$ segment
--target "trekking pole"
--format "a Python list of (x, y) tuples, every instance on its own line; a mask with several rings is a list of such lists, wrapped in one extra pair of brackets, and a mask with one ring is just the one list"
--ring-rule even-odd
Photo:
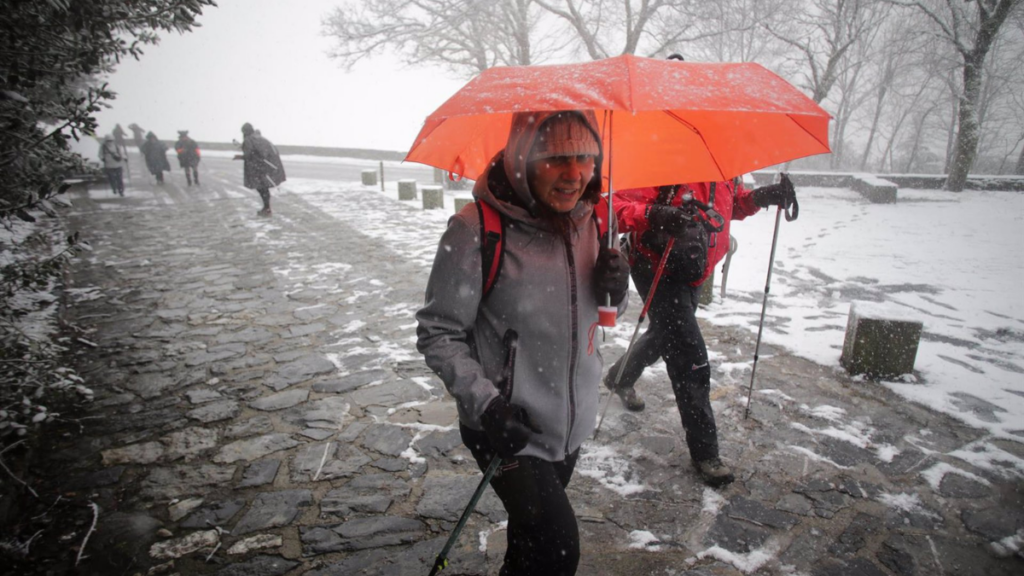
[[(501, 463), (501, 458), (496, 454), (485, 471), (484, 475), (459, 520), (441, 551), (436, 557), (429, 576), (434, 576), (448, 565), (448, 554), (458, 538), (469, 517)], [(513, 329), (507, 329), (503, 339), (506, 350), (506, 361), (503, 369), (499, 391), (507, 400), (511, 400), (514, 377), (514, 369), (518, 343), (518, 333)]]
[(469, 503), (463, 512), (455, 528), (441, 551), (437, 556), (430, 572), (428, 576), (434, 576), (440, 571), (448, 566), (448, 562), (447, 555), (457, 540), (460, 533), (486, 488), (490, 482), (501, 462), (500, 457), (494, 456), (491, 461)]
[(642, 310), (628, 346), (615, 377), (612, 389), (604, 403), (593, 438), (596, 440), (610, 404), (630, 356), (640, 328), (652, 303), (654, 295), (675, 241), (675, 237), (670, 237), (659, 262), (644, 306)]
[[(784, 209), (781, 204), (777, 210), (773, 237), (770, 254), (770, 258), (765, 288), (757, 338), (755, 348), (750, 385), (748, 389), (748, 397), (744, 414), (745, 421), (749, 415), (752, 394), (756, 372), (756, 368), (759, 356), (759, 350), (763, 329), (771, 278), (779, 231), (781, 217)], [(799, 206), (795, 198), (791, 205), (793, 209), (792, 214), (790, 213), (789, 206), (785, 207), (786, 218), (787, 222), (796, 220), (799, 214)]]

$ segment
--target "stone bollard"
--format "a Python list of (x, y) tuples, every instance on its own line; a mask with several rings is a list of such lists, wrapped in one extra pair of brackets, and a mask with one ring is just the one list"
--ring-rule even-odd
[(457, 213), (461, 211), (463, 207), (474, 202), (474, 198), (455, 198), (454, 201), (455, 212)]
[(851, 374), (864, 374), (870, 377), (883, 378), (893, 378), (913, 372), (916, 355), (923, 326), (922, 322), (910, 317), (904, 309), (895, 305), (864, 302), (856, 302), (851, 305), (840, 364)]
[(713, 303), (714, 281), (715, 273), (713, 268), (711, 274), (700, 287), (700, 291), (698, 297), (698, 305), (707, 306)]
[(368, 169), (366, 170), (362, 170), (361, 175), (361, 180), (363, 185), (368, 186), (377, 185), (377, 170), (373, 169)]
[(446, 178), (445, 171), (435, 167), (433, 170), (433, 181), (435, 184), (439, 184), (443, 185)]
[(417, 196), (417, 185), (416, 180), (412, 179), (398, 180), (398, 200), (415, 200)]
[(439, 186), (422, 186), (422, 204), (424, 210), (435, 209), (443, 209), (443, 187)]

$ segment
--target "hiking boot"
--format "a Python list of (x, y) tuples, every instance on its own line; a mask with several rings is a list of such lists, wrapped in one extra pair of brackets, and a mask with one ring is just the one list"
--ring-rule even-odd
[(604, 383), (606, 387), (616, 393), (629, 411), (638, 412), (645, 410), (645, 403), (643, 399), (637, 395), (634, 387), (613, 388), (611, 380), (606, 379)]
[(265, 208), (257, 212), (257, 216), (262, 217), (271, 217), (272, 215), (272, 210), (269, 208)]
[(702, 461), (693, 461), (692, 463), (705, 484), (712, 487), (720, 487), (731, 483), (736, 479), (730, 468), (724, 464), (720, 458), (714, 458)]
[(634, 388), (630, 387), (616, 390), (616, 394), (621, 398), (624, 404), (629, 411), (638, 412), (645, 410), (645, 402), (642, 398), (638, 396)]

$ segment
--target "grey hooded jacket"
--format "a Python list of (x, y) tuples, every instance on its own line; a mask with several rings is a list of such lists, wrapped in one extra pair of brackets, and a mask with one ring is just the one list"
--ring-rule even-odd
[[(502, 269), (490, 293), (484, 298), (479, 214), (471, 203), (452, 218), (439, 246), (426, 291), (425, 306), (417, 313), (419, 350), (456, 400), (461, 424), (481, 431), (480, 415), (499, 392), (493, 383), (501, 371), (505, 356), (502, 337), (510, 327), (520, 334), (511, 402), (525, 408), (531, 420), (543, 431), (534, 435), (519, 454), (558, 462), (577, 449), (594, 431), (599, 401), (599, 385), (603, 363), (598, 347), (601, 333), (596, 329), (598, 300), (592, 288), (592, 275), (599, 248), (598, 230), (592, 216), (593, 206), (581, 201), (570, 215), (575, 224), (570, 242), (528, 209), (496, 198), (488, 184), (490, 171), (504, 169), (521, 205), (536, 206), (526, 183), (526, 157), (539, 127), (551, 113), (535, 113), (533, 119), (515, 119), (501, 166), (493, 165), (475, 184), (473, 195), (493, 206), (506, 217)], [(592, 113), (586, 116), (592, 130), (596, 125)], [(625, 309), (628, 297), (618, 304), (620, 315)]]

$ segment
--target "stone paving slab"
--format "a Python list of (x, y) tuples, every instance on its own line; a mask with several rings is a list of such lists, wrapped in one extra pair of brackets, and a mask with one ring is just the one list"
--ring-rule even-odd
[[(143, 545), (108, 549), (141, 574), (176, 553), (174, 570), (182, 574), (424, 575), (481, 476), (458, 436), (454, 403), (414, 351), (414, 312), (429, 271), (422, 261), (410, 261), (375, 236), (323, 212), (301, 195), (277, 194), (273, 219), (254, 219), (255, 199), (196, 188), (167, 190), (140, 184), (149, 194), (111, 200), (95, 190), (75, 196), (70, 224), (94, 246), (70, 275), (74, 288), (95, 288), (101, 296), (73, 304), (68, 313), (99, 347), (79, 354), (79, 370), (96, 393), (82, 437), (54, 454), (68, 464), (67, 487), (94, 487), (102, 510), (97, 533), (107, 539), (128, 538)], [(1006, 469), (979, 467), (955, 454), (972, 449), (983, 433), (899, 399), (883, 388), (778, 351), (763, 355), (751, 418), (743, 419), (748, 372), (722, 368), (747, 362), (754, 343), (748, 331), (703, 325), (714, 359), (713, 397), (724, 457), (735, 466), (739, 481), (718, 491), (702, 486), (691, 469), (664, 366), (650, 368), (637, 386), (649, 405), (643, 414), (628, 413), (615, 400), (599, 440), (586, 444), (568, 493), (581, 523), (581, 574), (732, 576), (743, 574), (827, 575), (1024, 574), (1024, 482)], [(452, 574), (497, 574), (505, 544), (504, 510), (489, 490), (450, 557)], [(417, 217), (411, 208), (357, 187), (331, 201), (386, 207), (394, 219)], [(622, 355), (625, 329), (612, 333), (601, 349), (608, 363)], [(203, 185), (237, 191), (237, 175), (213, 174)], [(1019, 443), (998, 444), (1009, 458), (1024, 458)]]

